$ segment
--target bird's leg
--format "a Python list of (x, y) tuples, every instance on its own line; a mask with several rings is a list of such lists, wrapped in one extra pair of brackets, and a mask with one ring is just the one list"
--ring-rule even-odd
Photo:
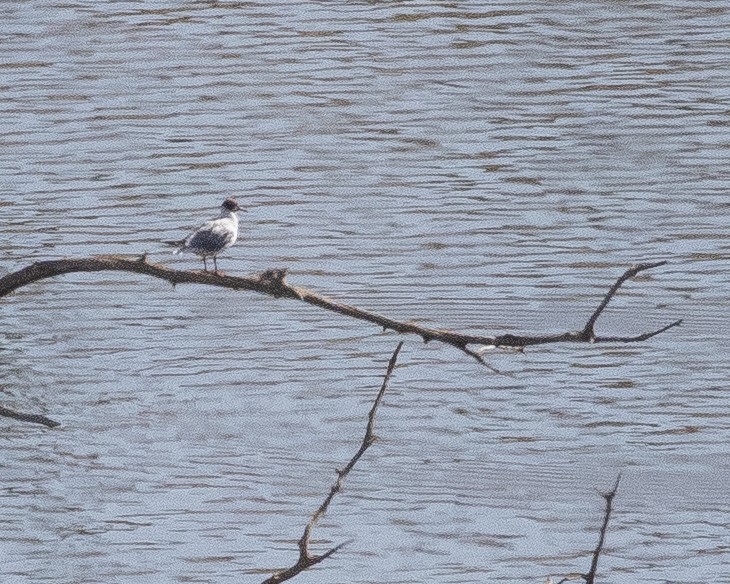
[(214, 264), (214, 272), (217, 274), (219, 274), (217, 266), (217, 258), (214, 254), (213, 258)]
[(204, 266), (204, 271), (208, 272), (207, 271), (207, 265), (206, 256), (203, 256)]

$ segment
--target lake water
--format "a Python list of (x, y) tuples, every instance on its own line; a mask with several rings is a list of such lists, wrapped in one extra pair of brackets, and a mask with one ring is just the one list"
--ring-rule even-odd
[[(313, 536), (313, 552), (352, 539), (338, 554), (295, 579), (302, 583), (543, 583), (547, 576), (587, 571), (602, 515), (604, 491), (623, 473), (599, 573), (600, 582), (730, 583), (730, 405), (727, 331), (730, 326), (730, 7), (725, 0), (641, 2), (619, 1), (385, 2), (332, 0), (315, 2), (5, 2), (0, 5), (0, 274), (42, 259), (151, 251), (151, 260), (187, 270), (202, 267), (195, 256), (171, 256), (158, 243), (182, 237), (232, 194), (244, 205), (241, 240), (218, 263), (231, 275), (288, 266), (290, 282), (395, 318), (483, 334), (554, 332), (579, 328), (616, 277), (636, 261), (670, 261), (626, 285), (597, 325), (600, 334), (636, 334), (684, 317), (684, 326), (634, 345), (554, 345), (490, 357), (490, 364), (513, 375), (495, 375), (456, 350), (409, 336), (377, 419), (378, 440), (356, 467)], [(0, 581), (11, 583), (261, 582), (271, 571), (293, 564), (302, 528), (362, 439), (366, 416), (399, 336), (299, 303), (201, 286), (177, 286), (137, 275), (100, 273), (66, 276), (29, 286), (0, 301), (0, 405), (45, 414), (63, 423), (55, 430), (0, 418)]]

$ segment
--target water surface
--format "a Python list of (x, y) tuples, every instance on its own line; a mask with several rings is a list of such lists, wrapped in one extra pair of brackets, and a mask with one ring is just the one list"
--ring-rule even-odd
[[(234, 275), (287, 266), (291, 282), (397, 318), (473, 332), (552, 332), (579, 328), (616, 277), (633, 262), (667, 260), (669, 264), (627, 284), (598, 325), (600, 334), (636, 334), (684, 317), (684, 326), (638, 345), (556, 345), (494, 356), (490, 363), (514, 376), (497, 376), (452, 349), (408, 338), (378, 419), (379, 440), (364, 456), (313, 537), (315, 550), (352, 539), (344, 550), (296, 580), (303, 582), (543, 582), (546, 576), (587, 570), (604, 504), (598, 494), (624, 473), (599, 574), (605, 582), (729, 582), (728, 349), (728, 193), (729, 7), (710, 2), (221, 2), (5, 3), (0, 6), (0, 223), (1, 271), (7, 273), (37, 260), (107, 253), (152, 253), (151, 259), (179, 268), (199, 268), (196, 257), (169, 255), (159, 241), (180, 238), (232, 194), (244, 205), (241, 240), (219, 263)], [(295, 560), (297, 538), (342, 465), (357, 448), (396, 335), (298, 303), (205, 287), (177, 286), (126, 273), (73, 274), (26, 287), (1, 302), (0, 360), (2, 405), (46, 414), (63, 423), (55, 431), (2, 419), (0, 574), (12, 583), (254, 582)]]

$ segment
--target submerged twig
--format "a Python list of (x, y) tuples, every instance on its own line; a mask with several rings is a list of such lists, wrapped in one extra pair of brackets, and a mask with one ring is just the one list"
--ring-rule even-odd
[(43, 415), (37, 414), (32, 414), (19, 412), (0, 406), (0, 416), (2, 416), (27, 422), (44, 425), (51, 428), (59, 426), (61, 424)]
[(381, 386), (368, 416), (368, 422), (365, 434), (359, 449), (343, 469), (337, 469), (337, 479), (333, 484), (327, 496), (308, 522), (298, 543), (299, 555), (297, 562), (291, 567), (278, 572), (266, 579), (262, 584), (276, 584), (290, 579), (305, 570), (329, 557), (349, 542), (344, 542), (319, 555), (313, 554), (309, 551), (309, 545), (311, 533), (316, 523), (326, 512), (333, 498), (342, 488), (343, 481), (370, 445), (374, 443), (376, 439), (374, 432), (375, 418), (377, 411), (387, 387), (403, 343), (402, 340), (396, 348), (390, 360)]

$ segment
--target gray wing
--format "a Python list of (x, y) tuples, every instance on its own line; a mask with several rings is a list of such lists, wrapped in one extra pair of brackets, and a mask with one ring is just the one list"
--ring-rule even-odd
[(213, 254), (220, 251), (230, 244), (233, 238), (233, 233), (227, 230), (204, 226), (204, 227), (192, 234), (187, 240), (185, 246), (197, 251)]

